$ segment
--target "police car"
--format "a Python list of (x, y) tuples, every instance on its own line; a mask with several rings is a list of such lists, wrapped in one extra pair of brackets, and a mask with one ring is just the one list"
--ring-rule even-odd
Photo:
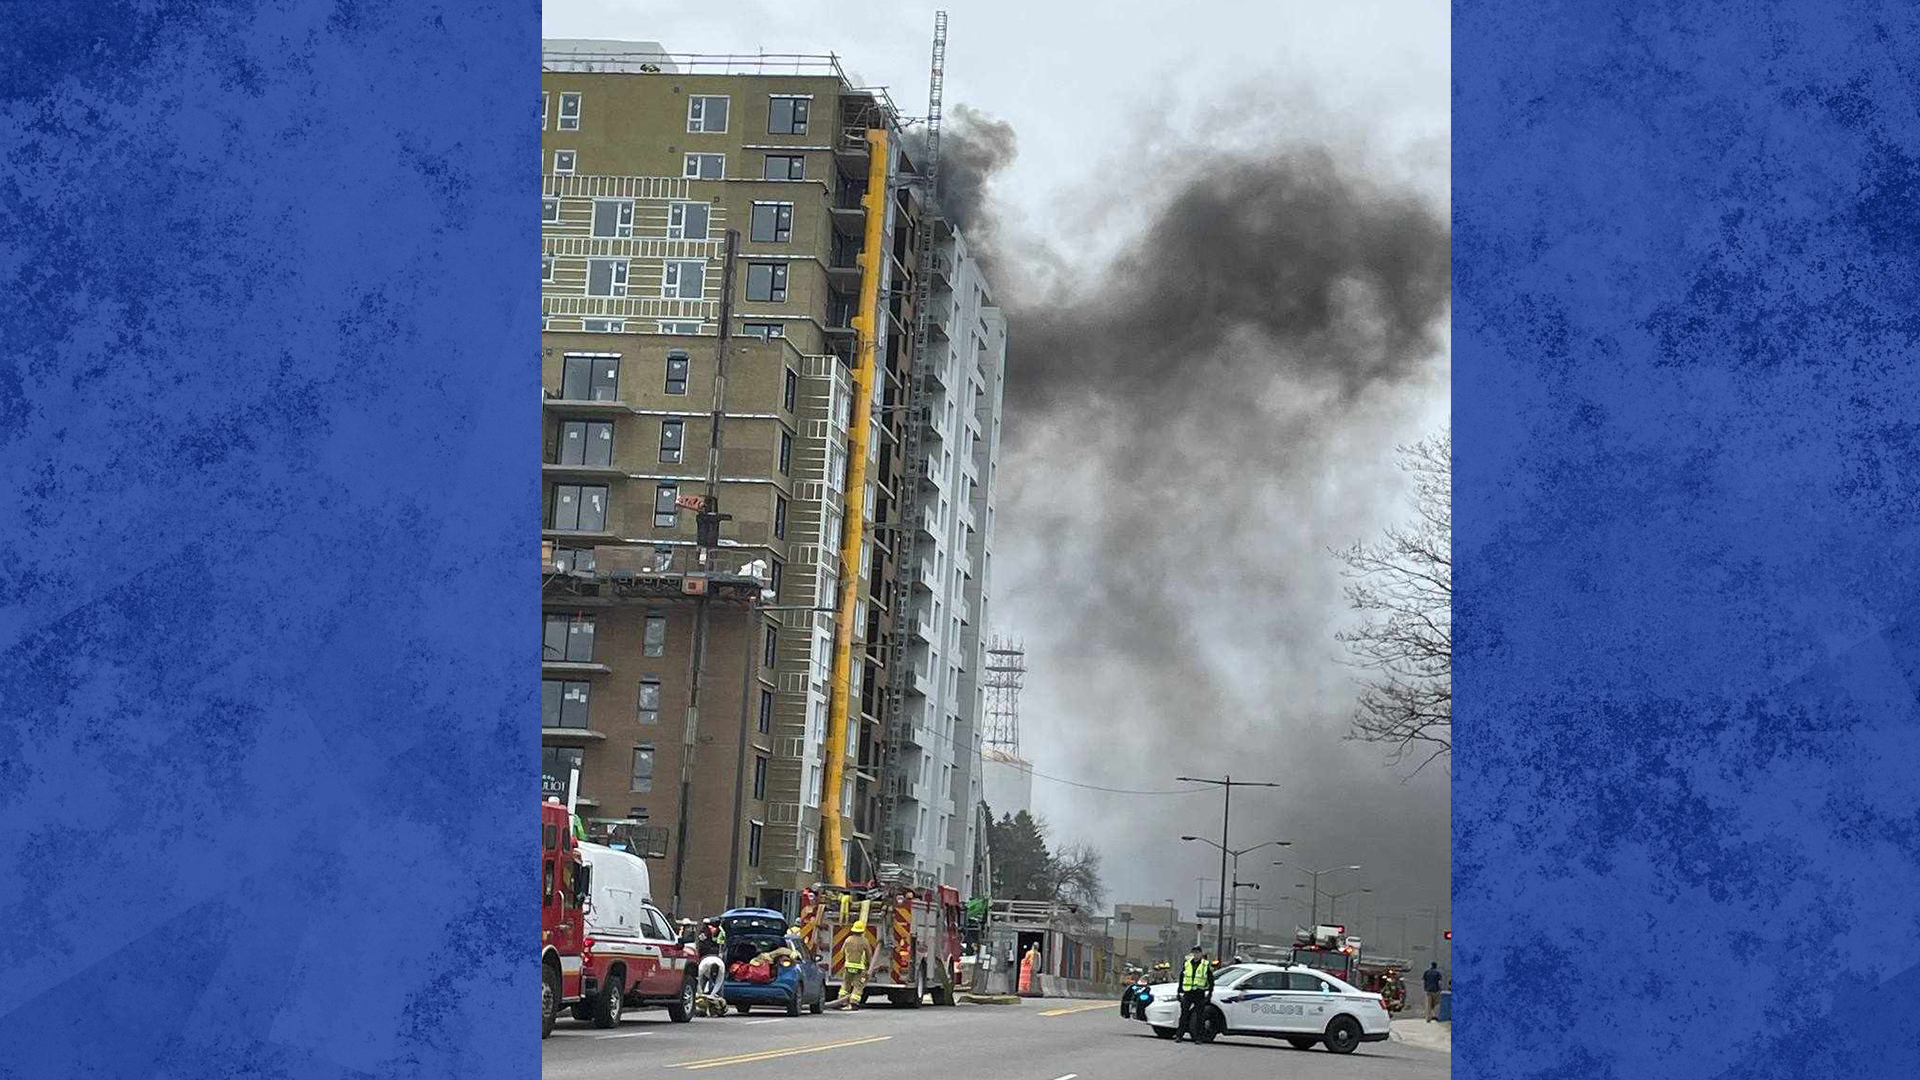
[[(1389, 1036), (1390, 1016), (1379, 995), (1365, 992), (1329, 974), (1304, 965), (1240, 964), (1219, 969), (1209, 1007), (1201, 1018), (1196, 1039), (1207, 1043), (1222, 1035), (1281, 1037), (1298, 1049), (1307, 1049), (1319, 1043), (1334, 1053), (1350, 1053), (1362, 1042), (1385, 1041)], [(1153, 1001), (1146, 1007), (1144, 1019), (1162, 1039), (1177, 1037), (1180, 1008), (1177, 982), (1153, 986)]]

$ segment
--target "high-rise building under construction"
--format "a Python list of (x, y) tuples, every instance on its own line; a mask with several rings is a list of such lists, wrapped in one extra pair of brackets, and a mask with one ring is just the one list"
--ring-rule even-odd
[(543, 66), (542, 312), (544, 581), (543, 768), (548, 794), (562, 795), (577, 769), (580, 813), (593, 832), (648, 855), (657, 899), (687, 913), (747, 902), (790, 907), (794, 892), (837, 871), (859, 881), (887, 861), (968, 888), (978, 800), (983, 619), (987, 608), (1006, 327), (963, 237), (933, 219), (918, 136), (881, 89), (855, 87), (832, 56), (714, 57), (671, 54), (651, 42), (547, 41)]

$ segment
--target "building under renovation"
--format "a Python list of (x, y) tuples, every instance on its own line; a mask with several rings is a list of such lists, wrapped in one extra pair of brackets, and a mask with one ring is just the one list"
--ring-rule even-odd
[(987, 593), (1007, 327), (963, 239), (933, 216), (928, 183), (936, 140), (911, 130), (885, 89), (854, 86), (833, 56), (689, 56), (645, 42), (547, 41), (543, 58), (542, 333), (545, 607), (542, 737), (547, 792), (561, 795), (578, 769), (580, 814), (592, 831), (648, 855), (657, 899), (684, 913), (749, 902), (790, 909), (793, 894), (836, 868), (858, 881), (886, 861), (968, 888), (980, 795), (981, 640)]

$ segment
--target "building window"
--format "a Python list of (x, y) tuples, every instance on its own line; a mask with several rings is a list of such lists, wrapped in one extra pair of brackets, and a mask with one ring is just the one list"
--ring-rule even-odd
[(542, 198), (542, 224), (554, 224), (560, 222), (560, 203), (558, 198)]
[(664, 656), (667, 628), (667, 618), (664, 614), (650, 613), (645, 618), (643, 634), (643, 653), (645, 657), (656, 658)]
[(725, 133), (727, 129), (729, 98), (725, 96), (689, 96), (687, 132), (692, 133)]
[(704, 299), (705, 262), (698, 260), (670, 260), (664, 263), (662, 296), (666, 298), (693, 299)]
[(724, 173), (724, 155), (707, 153), (687, 153), (684, 157), (683, 176), (687, 178), (722, 180)]
[(550, 283), (554, 282), (555, 258), (549, 253), (542, 252), (542, 283)]
[(542, 797), (566, 798), (572, 773), (582, 768), (583, 749), (577, 747), (542, 747)]
[(594, 205), (591, 233), (594, 238), (630, 238), (633, 234), (634, 204), (632, 200), (596, 199)]
[(556, 531), (600, 532), (605, 530), (608, 498), (608, 488), (604, 486), (555, 485), (549, 527)]
[(654, 757), (655, 752), (653, 744), (639, 744), (633, 751), (630, 791), (639, 793), (650, 792), (652, 788)]
[(777, 627), (768, 624), (765, 629), (764, 654), (764, 666), (771, 668), (776, 666), (777, 654)]
[(638, 719), (640, 723), (650, 725), (659, 723), (661, 695), (661, 682), (656, 679), (643, 679), (638, 686)]
[(786, 410), (791, 412), (797, 409), (797, 392), (798, 376), (796, 372), (790, 368), (785, 370), (784, 377), (783, 400)]
[(695, 322), (676, 321), (658, 323), (658, 332), (662, 334), (685, 336), (698, 335), (701, 323)]
[(617, 401), (619, 358), (567, 355), (564, 359), (561, 397), (566, 400)]
[(666, 360), (665, 385), (664, 392), (669, 395), (686, 395), (690, 360), (685, 352), (668, 352)]
[(560, 94), (558, 125), (558, 130), (567, 131), (579, 130), (580, 124), (582, 97), (581, 93), (570, 93), (564, 92)]
[(553, 171), (555, 175), (572, 175), (575, 171), (577, 159), (577, 151), (571, 150), (555, 150), (553, 160)]
[(808, 114), (810, 102), (805, 97), (770, 96), (769, 134), (806, 134)]
[(741, 336), (758, 338), (763, 340), (784, 338), (784, 324), (774, 323), (746, 322), (742, 324)]
[(583, 319), (581, 328), (583, 332), (600, 333), (618, 333), (624, 331), (624, 321), (612, 319)]
[(783, 262), (773, 263), (750, 263), (748, 267), (747, 296), (748, 301), (785, 302), (787, 293), (788, 266)]
[(757, 729), (759, 733), (765, 734), (770, 733), (774, 699), (773, 691), (762, 688), (760, 695)]
[(805, 178), (805, 158), (801, 155), (766, 155), (763, 167), (763, 180), (800, 180)]
[(612, 462), (613, 424), (605, 421), (566, 421), (561, 424), (557, 458), (557, 464), (568, 465), (610, 466)]
[(775, 594), (777, 598), (781, 588), (782, 574), (782, 564), (776, 560), (769, 560), (769, 587)]
[(598, 297), (623, 297), (627, 295), (628, 269), (627, 260), (604, 259), (589, 259), (587, 295)]
[(786, 535), (786, 527), (788, 507), (788, 501), (783, 497), (776, 494), (775, 499), (772, 527), (773, 535), (777, 538), (784, 539)]
[(543, 651), (543, 662), (563, 662), (592, 663), (595, 635), (595, 624), (592, 618), (576, 614), (548, 614), (545, 618), (545, 633)]
[(768, 758), (756, 754), (754, 763), (752, 797), (756, 799), (765, 799), (768, 763)]
[(792, 451), (792, 437), (790, 433), (782, 431), (780, 438), (778, 456), (778, 467), (781, 475), (790, 475)]
[(592, 573), (596, 567), (593, 548), (560, 548), (555, 551), (553, 570), (559, 573)]
[(659, 453), (659, 461), (667, 463), (678, 463), (682, 460), (684, 420), (662, 420)]
[(663, 483), (657, 486), (654, 514), (654, 525), (658, 528), (673, 528), (677, 523), (677, 484)]
[(669, 204), (668, 237), (674, 239), (705, 240), (709, 238), (710, 204), (698, 202), (678, 202)]
[(759, 867), (761, 862), (763, 825), (760, 821), (750, 821), (748, 838), (747, 865), (751, 867)]
[(793, 219), (793, 203), (755, 203), (752, 209), (750, 238), (756, 242), (784, 243), (791, 240)]
[(541, 130), (547, 130), (548, 118), (550, 114), (550, 93), (542, 90)]
[(580, 730), (588, 728), (588, 709), (590, 684), (584, 681), (542, 680), (542, 728), (566, 728)]

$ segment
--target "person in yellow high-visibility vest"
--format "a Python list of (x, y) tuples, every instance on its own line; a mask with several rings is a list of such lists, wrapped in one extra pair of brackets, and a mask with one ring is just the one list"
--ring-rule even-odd
[(1200, 946), (1195, 944), (1182, 967), (1179, 986), (1181, 1009), (1175, 1041), (1192, 1036), (1197, 1043), (1199, 1026), (1204, 1020), (1214, 982), (1214, 966), (1204, 955)]
[(843, 964), (842, 993), (833, 1004), (835, 1008), (859, 1009), (868, 974), (868, 965), (871, 959), (871, 943), (866, 935), (867, 928), (864, 919), (855, 923), (850, 934), (842, 945)]

